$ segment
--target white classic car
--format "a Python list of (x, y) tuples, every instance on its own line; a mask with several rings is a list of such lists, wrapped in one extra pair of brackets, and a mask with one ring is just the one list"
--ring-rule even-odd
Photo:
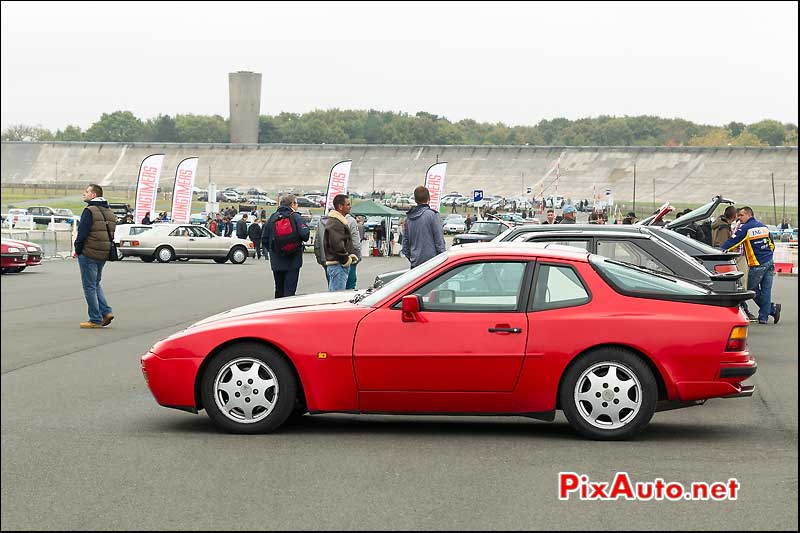
[[(156, 261), (166, 263), (174, 260), (203, 259), (212, 259), (219, 264), (229, 260), (235, 264), (243, 264), (248, 257), (255, 257), (254, 243), (246, 239), (240, 239), (233, 237), (223, 237), (215, 235), (203, 226), (188, 224), (161, 223), (154, 224), (147, 230), (137, 234), (120, 235), (118, 251), (125, 256), (135, 256), (146, 262)], [(133, 226), (141, 228), (138, 224)]]

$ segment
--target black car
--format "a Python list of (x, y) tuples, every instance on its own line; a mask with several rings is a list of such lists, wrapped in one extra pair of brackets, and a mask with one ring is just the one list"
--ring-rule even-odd
[(52, 208), (45, 206), (32, 206), (27, 208), (29, 214), (32, 215), (34, 223), (46, 225), (53, 221), (57, 223), (73, 223), (76, 217), (58, 213)]
[[(117, 223), (123, 223), (127, 215), (133, 213), (133, 209), (129, 204), (125, 203), (117, 203), (109, 202), (109, 208), (115, 215), (117, 219)], [(151, 216), (155, 215), (151, 212)]]
[(708, 285), (716, 292), (738, 292), (743, 290), (741, 280), (744, 273), (737, 271), (733, 260), (733, 270), (725, 272), (715, 272), (707, 270), (702, 262), (660, 236), (650, 228), (634, 225), (620, 225), (573, 224), (569, 225), (531, 225), (514, 228), (497, 237), (493, 242), (512, 242), (552, 243), (581, 248), (601, 256), (653, 270), (663, 272)]
[(453, 239), (453, 245), (492, 241), (511, 226), (500, 221), (488, 220), (484, 220), (473, 223), (470, 229), (467, 233), (458, 234)]

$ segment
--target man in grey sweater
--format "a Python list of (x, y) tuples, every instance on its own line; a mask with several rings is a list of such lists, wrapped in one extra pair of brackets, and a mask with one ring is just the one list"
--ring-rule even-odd
[(414, 191), (414, 198), (417, 206), (408, 212), (406, 220), (402, 248), (403, 255), (410, 260), (411, 269), (445, 251), (445, 245), (441, 220), (437, 212), (433, 211), (428, 204), (430, 200), (429, 190), (423, 186), (419, 186)]

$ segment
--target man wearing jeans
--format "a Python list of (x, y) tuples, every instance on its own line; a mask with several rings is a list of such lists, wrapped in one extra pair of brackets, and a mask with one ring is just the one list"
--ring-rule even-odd
[(88, 204), (82, 213), (74, 246), (80, 270), (83, 289), (88, 308), (89, 321), (80, 323), (80, 328), (89, 329), (105, 327), (114, 319), (111, 308), (106, 299), (101, 284), (103, 267), (110, 254), (111, 240), (116, 224), (116, 216), (109, 208), (108, 202), (102, 197), (103, 191), (99, 185), (91, 184), (84, 190), (83, 199)]
[(737, 217), (741, 224), (733, 236), (722, 244), (720, 248), (725, 251), (731, 251), (739, 246), (743, 246), (749, 267), (747, 287), (755, 292), (755, 301), (759, 308), (758, 319), (759, 324), (767, 324), (770, 316), (772, 316), (776, 325), (780, 321), (781, 304), (776, 304), (771, 301), (771, 294), (774, 276), (774, 269), (773, 256), (774, 244), (769, 234), (769, 228), (755, 219), (753, 210), (746, 206), (739, 209)]
[(356, 251), (347, 217), (351, 210), (351, 201), (344, 193), (334, 196), (333, 203), (334, 209), (329, 211), (323, 237), (324, 241), (325, 265), (329, 283), (329, 291), (336, 291), (345, 290), (352, 263), (358, 263)]

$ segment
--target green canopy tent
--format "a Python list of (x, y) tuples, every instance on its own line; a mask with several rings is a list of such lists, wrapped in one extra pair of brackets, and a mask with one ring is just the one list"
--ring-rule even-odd
[(385, 253), (388, 251), (389, 241), (388, 237), (391, 230), (391, 218), (396, 217), (405, 216), (406, 213), (401, 211), (390, 208), (384, 205), (371, 200), (365, 200), (353, 206), (350, 213), (352, 216), (379, 217), (385, 219), (385, 225), (387, 234), (382, 246), (381, 253)]

